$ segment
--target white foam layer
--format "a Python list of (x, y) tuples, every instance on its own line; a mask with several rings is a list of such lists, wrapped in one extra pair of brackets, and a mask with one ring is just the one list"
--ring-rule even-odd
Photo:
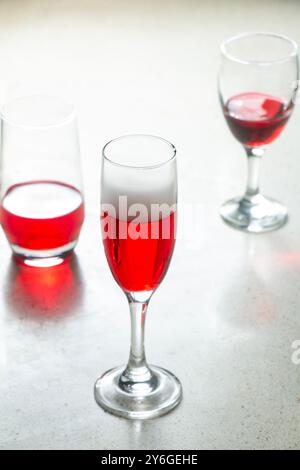
[(2, 204), (5, 209), (14, 214), (23, 217), (41, 219), (58, 217), (70, 213), (79, 207), (82, 202), (82, 198), (80, 192), (68, 186), (62, 184), (39, 182), (40, 183), (25, 184), (17, 186), (10, 190), (5, 197)]
[(158, 168), (148, 169), (135, 169), (116, 166), (105, 162), (102, 175), (102, 193), (101, 200), (102, 204), (108, 204), (113, 207), (116, 215), (124, 218), (124, 206), (120, 209), (120, 198), (121, 196), (122, 206), (125, 202), (123, 196), (126, 196), (126, 206), (128, 210), (128, 216), (134, 215), (129, 212), (129, 208), (135, 205), (143, 205), (150, 214), (152, 204), (164, 205), (170, 207), (169, 212), (174, 210), (174, 205), (177, 201), (177, 183), (176, 166), (174, 162)]

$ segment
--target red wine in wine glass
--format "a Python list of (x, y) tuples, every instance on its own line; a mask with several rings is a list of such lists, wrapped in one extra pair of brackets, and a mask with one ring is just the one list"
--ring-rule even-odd
[(1, 221), (3, 229), (9, 242), (16, 250), (20, 247), (26, 250), (32, 250), (36, 252), (40, 250), (51, 250), (65, 246), (77, 240), (84, 218), (84, 208), (82, 195), (80, 191), (69, 185), (52, 181), (33, 181), (15, 185), (8, 189), (1, 202)]
[(230, 129), (237, 140), (247, 147), (260, 147), (269, 144), (275, 140), (282, 131), (288, 120), (291, 114), (293, 107), (292, 103), (287, 104), (281, 99), (267, 94), (252, 92), (248, 92), (239, 94), (229, 98), (224, 107), (224, 114)]
[[(168, 268), (174, 248), (175, 241), (176, 219), (176, 213), (172, 212), (169, 216), (157, 220), (138, 223), (131, 221), (127, 221), (112, 217), (107, 214), (103, 214), (101, 218), (103, 241), (106, 255), (110, 268), (115, 279), (123, 290), (127, 292), (150, 291), (154, 290), (161, 282)], [(132, 228), (134, 233), (141, 234), (136, 238), (132, 238), (130, 233)], [(110, 227), (110, 233), (105, 233), (106, 227)]]

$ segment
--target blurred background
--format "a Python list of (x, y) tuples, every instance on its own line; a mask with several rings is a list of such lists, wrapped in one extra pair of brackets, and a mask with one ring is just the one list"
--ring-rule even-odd
[[(291, 217), (289, 224), (280, 231), (258, 237), (237, 232), (224, 225), (218, 215), (219, 206), (226, 198), (243, 192), (246, 179), (246, 160), (241, 146), (232, 137), (223, 118), (217, 95), (217, 80), (220, 41), (241, 31), (262, 30), (285, 34), (300, 42), (300, 2), (296, 0), (22, 0), (0, 0), (0, 102), (21, 95), (39, 92), (55, 94), (73, 102), (78, 111), (86, 210), (86, 220), (74, 259), (67, 265), (40, 272), (18, 266), (11, 260), (9, 248), (1, 233), (0, 244), (0, 448), (92, 448), (96, 449), (131, 448), (173, 449), (194, 448), (299, 448), (300, 398), (299, 370), (290, 361), (291, 342), (299, 336), (300, 206), (299, 177), (299, 105), (282, 135), (269, 149), (262, 166), (262, 185), (264, 192), (286, 203)], [(184, 383), (185, 400), (171, 415), (147, 423), (122, 421), (106, 414), (93, 402), (93, 383), (99, 374), (126, 359), (129, 345), (129, 317), (125, 299), (110, 275), (101, 245), (99, 223), (99, 194), (101, 149), (107, 141), (120, 135), (137, 132), (157, 134), (173, 142), (178, 150), (180, 202), (198, 204), (200, 231), (192, 245), (180, 240), (169, 273), (152, 302), (146, 333), (149, 360), (172, 369)]]

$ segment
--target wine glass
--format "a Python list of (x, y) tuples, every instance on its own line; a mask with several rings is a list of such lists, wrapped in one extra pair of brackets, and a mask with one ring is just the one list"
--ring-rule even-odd
[(27, 265), (40, 267), (58, 265), (72, 252), (77, 242), (84, 217), (84, 211), (76, 114), (72, 105), (65, 103), (58, 98), (40, 95), (31, 95), (17, 98), (5, 104), (1, 112), (2, 124), (1, 161), (2, 171), (1, 202), (1, 221), (3, 229), (14, 254)]
[(176, 230), (177, 176), (175, 147), (163, 138), (147, 135), (129, 135), (112, 140), (103, 148), (101, 203), (101, 219), (102, 235), (106, 257), (113, 276), (127, 297), (131, 315), (131, 346), (129, 360), (126, 367), (122, 366), (110, 370), (100, 377), (95, 384), (95, 399), (104, 409), (116, 415), (131, 419), (144, 419), (162, 415), (175, 407), (181, 401), (182, 389), (179, 381), (171, 372), (156, 366), (148, 366), (145, 356), (144, 345), (144, 331), (146, 312), (150, 298), (165, 276), (173, 253)]
[(244, 146), (248, 160), (248, 178), (245, 196), (235, 198), (228, 201), (221, 207), (220, 214), (225, 221), (235, 228), (250, 232), (264, 232), (280, 228), (287, 220), (287, 210), (281, 203), (262, 195), (259, 190), (259, 169), (261, 158), (269, 144), (277, 138), (284, 128), (293, 110), (299, 72), (298, 61), (298, 50), (297, 45), (293, 40), (278, 34), (259, 32), (240, 34), (225, 41), (221, 47), (221, 65), (219, 75), (219, 95), (224, 115), (230, 129), (235, 138)]

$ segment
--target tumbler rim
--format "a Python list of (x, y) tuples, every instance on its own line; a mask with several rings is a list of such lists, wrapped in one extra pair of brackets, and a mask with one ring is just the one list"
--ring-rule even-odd
[[(7, 101), (1, 106), (0, 113), (0, 119), (5, 123), (13, 127), (22, 129), (35, 130), (45, 130), (49, 129), (62, 127), (70, 123), (76, 119), (77, 115), (75, 107), (72, 103), (55, 95), (38, 93), (32, 93), (34, 94), (22, 95), (18, 96)], [(18, 121), (9, 117), (9, 107), (22, 101), (28, 100), (29, 103), (31, 99), (34, 100), (34, 99), (55, 100), (60, 104), (64, 106), (69, 109), (65, 113), (65, 118), (55, 120), (51, 123), (47, 124), (29, 124), (22, 120)]]

